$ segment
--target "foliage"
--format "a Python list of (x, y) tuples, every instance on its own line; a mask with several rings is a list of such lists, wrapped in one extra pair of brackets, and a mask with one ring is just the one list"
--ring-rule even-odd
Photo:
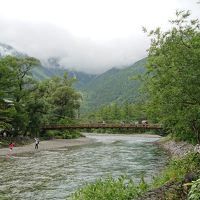
[(72, 195), (72, 199), (77, 200), (112, 200), (130, 200), (137, 197), (147, 190), (147, 186), (142, 179), (141, 183), (137, 186), (134, 184), (133, 180), (125, 176), (123, 176), (117, 179), (110, 177), (109, 177), (105, 179), (100, 179), (95, 182), (96, 183), (86, 185), (85, 187), (79, 190)]
[(0, 200), (11, 200), (11, 198), (0, 196)]
[[(74, 82), (74, 78), (69, 78), (67, 74), (62, 77), (56, 77), (43, 81), (37, 81), (32, 78), (31, 69), (40, 63), (37, 59), (28, 57), (14, 57), (8, 56), (0, 59), (0, 127), (0, 131), (6, 131), (9, 136), (26, 135), (37, 136), (43, 123), (61, 123), (61, 120), (70, 119), (71, 121), (77, 117), (82, 96), (71, 87)], [(78, 137), (78, 133), (71, 134), (65, 133), (63, 137), (66, 138)]]
[(42, 66), (38, 66), (38, 67), (32, 69), (32, 72), (34, 79), (44, 81), (42, 80), (49, 79), (50, 79), (56, 76), (59, 77), (63, 77), (64, 74), (67, 73), (69, 74), (69, 77), (76, 77), (77, 81), (74, 83), (74, 87), (77, 89), (81, 89), (97, 76), (96, 74), (90, 74), (82, 72), (76, 71), (71, 71), (68, 69), (63, 68), (60, 66), (58, 66), (58, 63), (54, 63), (51, 67)]
[(146, 59), (143, 59), (128, 67), (120, 69), (114, 68), (113, 68), (94, 78), (89, 82), (81, 87), (80, 89), (83, 93), (83, 95), (84, 103), (82, 107), (82, 111), (86, 112), (90, 112), (94, 111), (100, 107), (110, 104), (114, 103), (119, 104), (123, 104), (127, 102), (129, 103), (132, 102), (137, 102), (139, 98), (139, 87), (141, 86), (141, 82), (138, 80), (130, 80), (131, 77), (138, 74), (143, 74), (144, 72), (144, 66), (146, 62)]
[(149, 53), (146, 68), (147, 66), (147, 74), (143, 77), (145, 81), (145, 89), (148, 94), (147, 109), (148, 115), (152, 120), (162, 122), (168, 131), (173, 133), (175, 136), (185, 140), (195, 141), (200, 143), (200, 86), (200, 37), (199, 28), (200, 28), (198, 20), (189, 20), (190, 12), (176, 12), (177, 19), (171, 21), (172, 27), (169, 31), (163, 32), (158, 27), (155, 31), (150, 31), (149, 35), (151, 38), (151, 45), (149, 49)]
[(166, 168), (158, 177), (154, 178), (154, 180), (152, 184), (152, 187), (157, 187), (161, 186), (169, 181), (182, 181), (187, 173), (189, 173), (193, 172), (197, 174), (200, 173), (200, 165), (199, 167), (200, 159), (200, 154), (195, 152), (195, 153), (193, 152), (180, 159), (175, 159), (170, 161), (170, 162)]
[(34, 58), (28, 57), (24, 57), (20, 58), (8, 56), (7, 57), (0, 59), (0, 66), (1, 72), (0, 76), (2, 77), (0, 84), (0, 91), (1, 95), (0, 99), (1, 121), (1, 125), (4, 121), (4, 129), (8, 130), (7, 126), (12, 126), (15, 136), (19, 132), (25, 135), (26, 131), (26, 127), (28, 123), (26, 109), (25, 105), (29, 95), (33, 89), (35, 84), (33, 80), (30, 75), (30, 71), (33, 66), (40, 62)]
[(50, 110), (49, 111), (46, 116), (45, 114), (46, 119), (44, 120), (48, 121), (52, 121), (55, 123), (59, 123), (60, 118), (61, 119), (70, 118), (75, 118), (77, 113), (76, 111), (79, 109), (81, 101), (81, 95), (75, 91), (72, 87), (72, 85), (74, 81), (74, 79), (69, 79), (66, 73), (63, 77), (63, 78), (59, 77), (55, 77), (51, 79), (44, 80), (44, 81), (39, 83), (38, 90), (38, 95), (40, 95), (42, 100), (45, 102), (46, 110)]
[(65, 131), (60, 130), (60, 131), (55, 130), (53, 131), (46, 131), (42, 136), (43, 138), (48, 139), (73, 139), (78, 138), (82, 136), (79, 131), (73, 130), (63, 130)]
[(143, 106), (140, 104), (133, 104), (126, 102), (125, 103), (120, 105), (115, 103), (113, 103), (109, 105), (103, 106), (98, 109), (94, 112), (88, 114), (86, 118), (90, 121), (100, 123), (98, 122), (102, 123), (102, 121), (105, 121), (107, 123), (119, 123), (123, 121), (123, 122), (130, 123), (134, 123), (134, 121), (137, 121), (146, 118), (146, 114), (145, 114)]
[(192, 181), (191, 188), (188, 195), (188, 200), (199, 200), (200, 198), (200, 179), (199, 179), (195, 181)]

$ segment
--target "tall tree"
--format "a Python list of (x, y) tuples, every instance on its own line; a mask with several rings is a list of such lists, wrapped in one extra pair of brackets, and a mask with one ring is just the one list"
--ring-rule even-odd
[(148, 106), (147, 106), (150, 116), (156, 120), (162, 121), (167, 129), (177, 137), (181, 137), (182, 139), (197, 140), (200, 144), (200, 37), (199, 28), (200, 28), (198, 20), (189, 20), (190, 13), (183, 11), (179, 12), (177, 11), (175, 20), (171, 21), (172, 27), (168, 32), (162, 32), (159, 27), (155, 30), (150, 32), (149, 35), (151, 38), (151, 45), (149, 49), (148, 61), (147, 62), (146, 87), (149, 94)]
[(69, 78), (67, 74), (66, 74), (62, 77), (56, 77), (44, 81), (39, 85), (38, 92), (45, 103), (46, 110), (48, 110), (43, 120), (44, 123), (59, 123), (59, 120), (68, 118), (73, 119), (76, 117), (78, 110), (79, 109), (82, 97), (80, 93), (76, 92), (72, 87), (74, 80), (73, 78)]
[(3, 101), (5, 104), (9, 99), (12, 103), (12, 109), (10, 109), (10, 106), (4, 106), (5, 108), (9, 108), (10, 113), (8, 114), (11, 116), (12, 120), (11, 122), (16, 134), (17, 134), (21, 132), (25, 133), (27, 128), (28, 121), (29, 121), (28, 117), (28, 113), (26, 111), (26, 103), (28, 100), (30, 92), (33, 90), (35, 84), (31, 76), (31, 70), (34, 66), (39, 64), (39, 61), (37, 59), (29, 57), (17, 58), (19, 57), (6, 56), (8, 57), (1, 58), (0, 61), (0, 65), (1, 71), (0, 75), (2, 78), (0, 82), (1, 103)]

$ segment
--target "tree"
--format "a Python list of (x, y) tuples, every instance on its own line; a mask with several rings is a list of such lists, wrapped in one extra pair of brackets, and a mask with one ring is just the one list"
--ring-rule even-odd
[(200, 141), (200, 65), (200, 37), (199, 28), (200, 28), (198, 20), (189, 20), (190, 13), (184, 11), (176, 12), (177, 19), (171, 21), (172, 27), (169, 31), (163, 32), (158, 27), (155, 31), (150, 31), (149, 35), (151, 38), (151, 45), (148, 51), (149, 52), (147, 64), (147, 72), (145, 78), (145, 82), (146, 90), (149, 95), (147, 110), (150, 117), (163, 123), (167, 129), (177, 137), (184, 139)]
[(8, 116), (12, 119), (9, 123), (13, 128), (15, 130), (15, 134), (21, 133), (25, 133), (27, 128), (28, 121), (29, 121), (28, 117), (28, 113), (26, 111), (26, 103), (29, 97), (30, 92), (33, 90), (35, 83), (31, 76), (31, 70), (34, 66), (39, 64), (39, 61), (37, 59), (29, 57), (18, 58), (18, 57), (8, 56), (0, 59), (0, 67), (1, 71), (0, 75), (1, 77), (0, 86), (0, 90), (1, 98), (0, 96), (1, 105), (1, 109), (8, 100), (12, 102), (12, 106), (4, 106), (3, 110), (3, 114), (7, 113)]
[(45, 107), (46, 112), (43, 117), (43, 123), (59, 123), (59, 120), (64, 119), (72, 119), (76, 118), (76, 115), (80, 106), (81, 101), (82, 97), (80, 93), (76, 92), (72, 87), (74, 80), (73, 78), (69, 78), (67, 74), (66, 74), (62, 77), (54, 77), (50, 79), (46, 80), (45, 80), (39, 84), (37, 91), (37, 95), (41, 96), (36, 99), (42, 99), (43, 102)]
[(79, 109), (80, 105), (80, 103), (81, 95), (78, 93), (72, 88), (68, 86), (63, 86), (58, 88), (57, 88), (53, 94), (52, 95), (52, 103), (55, 107), (53, 113), (60, 118), (66, 118), (64, 117), (74, 118), (76, 117), (76, 113), (75, 111)]

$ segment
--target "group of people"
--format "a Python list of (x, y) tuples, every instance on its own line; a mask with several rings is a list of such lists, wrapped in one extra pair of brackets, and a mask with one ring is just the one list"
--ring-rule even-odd
[[(35, 149), (38, 149), (39, 142), (39, 138), (34, 138), (35, 140)], [(15, 143), (11, 142), (10, 141), (9, 146), (10, 151), (12, 151), (15, 146)]]
[[(8, 154), (6, 156), (7, 159), (9, 159), (11, 155), (11, 153), (14, 147), (15, 147), (15, 143), (14, 143), (11, 141), (8, 146), (9, 146), (9, 150), (10, 150)], [(34, 138), (35, 140), (35, 149), (38, 149), (39, 142), (39, 138)]]

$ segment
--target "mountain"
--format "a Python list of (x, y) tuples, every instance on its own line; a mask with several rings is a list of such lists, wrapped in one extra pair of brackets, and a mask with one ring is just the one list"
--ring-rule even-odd
[(11, 46), (6, 44), (0, 43), (0, 58), (6, 56), (10, 55), (11, 56), (22, 57), (27, 56), (27, 55), (18, 51)]
[(92, 80), (92, 79), (97, 76), (94, 74), (90, 74), (73, 70), (66, 69), (62, 66), (59, 63), (59, 58), (53, 57), (52, 57), (44, 61), (43, 61), (41, 66), (35, 67), (33, 70), (33, 77), (36, 79), (42, 80), (48, 78), (50, 78), (54, 76), (62, 76), (67, 72), (70, 78), (71, 77), (75, 77), (77, 81), (75, 82), (75, 86), (78, 90), (79, 89)]
[[(77, 81), (74, 86), (78, 89), (89, 82), (89, 81), (95, 77), (97, 76), (93, 74), (89, 74), (82, 72), (78, 72), (66, 69), (63, 68), (59, 63), (59, 58), (53, 57), (51, 57), (45, 61), (41, 61), (42, 64), (41, 65), (34, 68), (32, 70), (33, 77), (38, 80), (41, 80), (53, 77), (54, 76), (63, 76), (63, 75), (66, 71), (70, 77), (76, 77)], [(6, 44), (0, 43), (0, 58), (3, 57), (7, 56), (7, 55), (19, 57), (24, 57), (28, 56), (28, 55), (16, 50), (16, 49), (11, 46)]]
[(32, 71), (33, 73), (33, 77), (36, 79), (41, 80), (53, 77), (54, 76), (62, 76), (67, 72), (70, 78), (71, 77), (75, 77), (77, 80), (76, 84), (75, 82), (75, 87), (78, 89), (82, 88), (86, 84), (92, 80), (93, 78), (97, 76), (98, 75), (93, 74), (89, 74), (82, 72), (78, 72), (66, 69), (63, 68), (59, 66), (60, 67), (56, 67), (58, 68), (52, 66), (51, 68), (42, 65), (42, 66), (35, 67)]
[[(142, 74), (145, 71), (144, 66), (146, 62), (146, 59), (143, 59), (130, 66), (121, 69), (113, 68), (99, 75), (92, 74), (88, 74), (83, 72), (79, 72), (72, 70), (64, 69), (59, 63), (59, 58), (52, 57), (47, 60), (42, 62), (41, 66), (35, 67), (32, 71), (33, 77), (38, 80), (43, 80), (55, 76), (62, 76), (66, 71), (70, 77), (76, 77), (77, 81), (74, 87), (79, 90), (83, 95), (83, 104), (82, 109), (84, 112), (93, 110), (103, 105), (109, 104), (114, 102), (118, 104), (121, 104), (125, 102), (136, 102), (139, 92), (138, 90), (141, 84), (138, 80), (130, 80), (131, 77)], [(19, 56), (17, 57), (28, 56), (16, 50), (12, 47), (8, 45), (0, 43), (0, 57), (8, 55)]]
[(121, 69), (113, 68), (98, 76), (93, 79), (87, 84), (83, 87), (81, 88), (83, 92), (84, 96), (84, 104), (83, 109), (86, 110), (92, 110), (97, 108), (100, 106), (112, 103), (113, 102), (118, 103), (116, 104), (121, 104), (125, 102), (136, 102), (139, 92), (139, 88), (141, 85), (140, 81), (131, 79), (131, 77), (133, 77), (142, 74), (145, 70), (144, 66), (146, 62), (146, 59), (142, 59), (134, 64), (125, 68)]

